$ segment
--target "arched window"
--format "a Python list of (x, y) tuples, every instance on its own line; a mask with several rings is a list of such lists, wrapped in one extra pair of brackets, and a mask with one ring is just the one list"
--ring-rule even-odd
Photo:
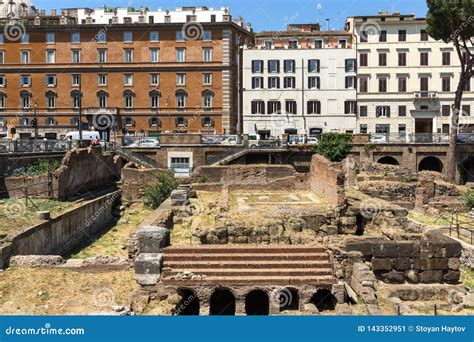
[(159, 108), (159, 100), (160, 94), (158, 91), (154, 90), (149, 93), (150, 101), (150, 105), (151, 109), (155, 109), (155, 110)]
[(31, 93), (27, 91), (22, 91), (20, 94), (22, 108), (27, 110), (31, 108)]
[(108, 93), (104, 91), (101, 91), (97, 92), (98, 103), (98, 107), (101, 108), (105, 108), (107, 107), (107, 103)]
[(187, 92), (183, 90), (178, 90), (176, 93), (176, 107), (179, 109), (184, 109), (186, 106), (186, 102)]
[(206, 110), (210, 110), (212, 108), (213, 104), (213, 98), (214, 94), (212, 91), (206, 90), (202, 93), (203, 108)]
[(46, 104), (48, 109), (52, 109), (56, 108), (56, 99), (57, 95), (56, 93), (52, 91), (48, 91), (46, 94)]
[(81, 103), (82, 93), (77, 90), (71, 92), (71, 103), (73, 108), (75, 109), (79, 109), (81, 107)]
[(124, 105), (126, 109), (132, 109), (133, 107), (133, 102), (134, 94), (131, 90), (127, 90), (123, 92), (124, 98)]

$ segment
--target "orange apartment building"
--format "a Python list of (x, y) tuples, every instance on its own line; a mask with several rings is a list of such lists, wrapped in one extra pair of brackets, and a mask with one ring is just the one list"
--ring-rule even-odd
[(0, 19), (0, 98), (0, 134), (14, 138), (26, 138), (34, 136), (33, 119), (37, 118), (39, 136), (57, 140), (70, 131), (77, 130), (80, 110), (84, 129), (100, 129), (105, 140), (124, 133), (152, 135), (159, 133), (191, 133), (230, 134), (242, 131), (239, 88), (241, 80), (241, 46), (252, 41), (252, 32), (240, 21), (234, 22), (227, 9), (214, 10), (203, 7), (176, 8), (175, 12), (121, 9), (63, 9), (60, 15), (54, 11), (49, 15), (25, 6), (19, 9), (15, 19), (7, 18)]

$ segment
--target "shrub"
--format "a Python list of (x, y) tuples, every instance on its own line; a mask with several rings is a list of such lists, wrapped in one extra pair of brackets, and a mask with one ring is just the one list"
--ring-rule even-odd
[(153, 209), (158, 208), (171, 194), (171, 192), (177, 188), (180, 182), (175, 178), (173, 174), (169, 172), (162, 172), (154, 175), (158, 183), (156, 183), (146, 186), (144, 194), (145, 204)]
[(463, 196), (464, 204), (465, 204), (467, 208), (472, 209), (474, 208), (474, 190), (468, 190), (467, 192), (463, 194)]
[(315, 146), (315, 152), (325, 157), (331, 161), (335, 162), (340, 161), (347, 157), (352, 148), (352, 137), (350, 134), (342, 133), (336, 133), (332, 132), (330, 133), (322, 133), (320, 142)]
[(60, 162), (56, 160), (52, 160), (49, 162), (46, 160), (41, 160), (36, 164), (32, 165), (25, 169), (21, 169), (15, 170), (14, 175), (17, 176), (25, 176), (32, 177), (46, 174), (50, 171), (53, 171), (60, 167), (61, 163)]

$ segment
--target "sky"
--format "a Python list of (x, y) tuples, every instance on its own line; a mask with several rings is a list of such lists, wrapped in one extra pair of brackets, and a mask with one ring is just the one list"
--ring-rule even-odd
[(356, 15), (376, 15), (379, 10), (393, 12), (397, 11), (406, 14), (416, 13), (417, 17), (424, 17), (427, 11), (426, 0), (160, 0), (84, 0), (32, 0), (31, 2), (39, 9), (58, 9), (68, 7), (82, 7), (97, 8), (106, 5), (110, 7), (127, 7), (131, 6), (138, 8), (142, 6), (147, 7), (151, 10), (159, 8), (170, 9), (181, 6), (204, 6), (216, 8), (228, 6), (233, 17), (241, 16), (250, 23), (255, 31), (268, 31), (285, 29), (288, 23), (320, 23), (323, 30), (328, 27), (326, 19), (330, 19), (329, 24), (329, 29), (343, 29), (346, 17)]

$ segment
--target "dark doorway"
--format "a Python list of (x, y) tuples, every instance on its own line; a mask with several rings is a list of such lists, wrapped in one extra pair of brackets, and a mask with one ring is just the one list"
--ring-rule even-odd
[(226, 289), (216, 289), (211, 296), (210, 301), (210, 315), (221, 315), (228, 316), (235, 315), (236, 308), (235, 297), (232, 292)]
[(330, 310), (334, 310), (337, 304), (337, 300), (330, 290), (326, 289), (320, 289), (312, 297), (310, 302), (315, 305), (319, 312)]
[(463, 184), (470, 182), (470, 183), (474, 182), (474, 157), (469, 157), (461, 163), (460, 173), (461, 175), (461, 179)]
[(247, 294), (245, 301), (245, 306), (246, 314), (250, 316), (259, 315), (269, 315), (269, 297), (264, 291), (260, 290), (253, 290)]
[(358, 236), (362, 236), (364, 235), (365, 227), (367, 219), (361, 214), (358, 214), (356, 217), (356, 227), (357, 225), (356, 234)]
[(299, 295), (297, 290), (295, 289), (294, 289), (285, 288), (281, 289), (279, 294), (280, 312), (287, 311), (295, 311), (299, 310)]
[(190, 316), (198, 316), (200, 311), (200, 307), (199, 300), (196, 294), (192, 290), (184, 289), (178, 289), (178, 293), (181, 297), (180, 301), (176, 307), (175, 311), (175, 315)]
[(443, 169), (443, 165), (441, 161), (438, 158), (434, 157), (425, 157), (420, 163), (418, 169), (418, 171), (433, 171), (437, 172), (442, 173)]
[(376, 162), (380, 164), (390, 165), (394, 165), (398, 166), (399, 164), (399, 162), (394, 157), (388, 156), (386, 156), (381, 158)]

